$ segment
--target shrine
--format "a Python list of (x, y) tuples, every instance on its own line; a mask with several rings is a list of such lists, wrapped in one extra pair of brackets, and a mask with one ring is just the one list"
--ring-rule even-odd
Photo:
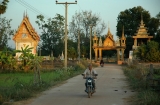
[(96, 33), (94, 33), (93, 42), (93, 46), (92, 46), (94, 50), (95, 54), (95, 61), (98, 61), (102, 59), (102, 50), (117, 50), (117, 64), (122, 64), (124, 60), (124, 51), (126, 47), (125, 40), (126, 42), (126, 39), (124, 33), (124, 26), (122, 32), (122, 37), (115, 42), (113, 38), (113, 35), (111, 33), (109, 28), (108, 27), (108, 32), (107, 32), (105, 40), (102, 42), (101, 36), (98, 40), (97, 34), (96, 36)]
[[(30, 53), (35, 54), (36, 54), (37, 47), (38, 43), (40, 40), (40, 38), (35, 30), (32, 26), (27, 15), (27, 14), (24, 13), (23, 19), (19, 27), (18, 28), (18, 29), (13, 37), (14, 42), (15, 40), (16, 50), (22, 50), (22, 48), (24, 49), (27, 45), (29, 48), (33, 47), (32, 52)], [(21, 54), (22, 53), (16, 53), (16, 57), (19, 57)]]
[(132, 47), (133, 50), (135, 50), (142, 44), (147, 44), (148, 40), (149, 42), (152, 37), (153, 39), (153, 36), (149, 36), (149, 33), (146, 32), (148, 31), (147, 28), (146, 29), (145, 25), (143, 22), (143, 18), (141, 14), (141, 21), (137, 31), (137, 34), (136, 32), (134, 36), (131, 37), (134, 39), (134, 45)]

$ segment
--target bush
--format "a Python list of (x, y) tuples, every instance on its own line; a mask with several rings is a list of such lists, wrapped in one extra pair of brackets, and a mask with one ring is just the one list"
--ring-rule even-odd
[[(160, 105), (160, 98), (159, 100), (160, 94), (156, 93), (156, 92), (151, 90), (150, 88), (146, 88), (146, 85), (148, 81), (146, 81), (146, 77), (149, 72), (149, 69), (147, 69), (143, 66), (142, 65), (140, 66), (137, 65), (137, 66), (132, 65), (124, 68), (123, 67), (124, 73), (126, 75), (129, 82), (132, 88), (138, 91), (137, 96), (135, 99), (137, 104), (135, 105)], [(156, 72), (158, 72), (157, 70)]]
[(76, 75), (81, 74), (84, 70), (85, 66), (81, 63), (77, 64), (78, 65), (68, 67), (67, 70), (63, 68), (59, 68), (54, 70), (46, 71), (41, 71), (41, 78), (42, 82), (39, 84), (34, 84), (33, 76), (33, 72), (23, 73), (20, 72), (16, 73), (17, 72), (11, 73), (6, 73), (0, 74), (0, 80), (1, 78), (0, 85), (0, 104), (1, 104), (5, 101), (13, 100), (16, 101), (26, 99), (33, 96), (34, 94), (42, 91), (47, 89), (52, 86), (57, 84), (58, 83), (70, 78)]
[(138, 97), (138, 103), (139, 101), (138, 105), (160, 105), (160, 97), (159, 99), (160, 96), (154, 92), (149, 90), (144, 90), (146, 91), (143, 91), (139, 93), (137, 99)]

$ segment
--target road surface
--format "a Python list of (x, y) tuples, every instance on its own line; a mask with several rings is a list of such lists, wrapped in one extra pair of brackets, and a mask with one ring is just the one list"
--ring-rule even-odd
[(88, 98), (87, 94), (84, 92), (85, 88), (85, 84), (84, 86), (85, 80), (81, 78), (83, 77), (80, 75), (76, 76), (66, 81), (62, 84), (58, 86), (52, 88), (48, 90), (43, 92), (37, 97), (24, 101), (19, 102), (15, 102), (14, 105), (131, 105), (132, 101), (131, 100), (134, 93), (132, 90), (130, 90), (127, 82), (122, 70), (122, 67), (115, 64), (105, 64), (104, 67), (100, 67), (94, 68), (97, 72), (98, 73), (98, 77), (96, 83), (96, 87), (97, 87), (96, 91), (91, 98)]

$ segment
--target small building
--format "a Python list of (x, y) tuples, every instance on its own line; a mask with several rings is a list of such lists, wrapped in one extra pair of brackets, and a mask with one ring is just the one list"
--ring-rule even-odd
[[(29, 46), (29, 48), (33, 47), (32, 52), (30, 53), (35, 54), (36, 54), (38, 42), (40, 41), (40, 37), (39, 36), (35, 30), (32, 26), (27, 15), (27, 14), (24, 13), (23, 19), (19, 27), (18, 28), (18, 29), (13, 37), (13, 39), (16, 45), (15, 44), (16, 50), (21, 50), (23, 47), (23, 49), (27, 46)], [(22, 53), (16, 53), (16, 57), (19, 57), (21, 54)]]
[(108, 27), (108, 31), (107, 33), (104, 41), (103, 42), (100, 36), (99, 40), (95, 32), (93, 39), (93, 44), (92, 48), (94, 49), (95, 57), (95, 61), (101, 60), (102, 58), (102, 51), (105, 50), (117, 50), (117, 64), (122, 64), (124, 61), (124, 51), (126, 47), (126, 42), (125, 44), (126, 39), (124, 33), (124, 28), (123, 26), (122, 34), (121, 38), (118, 39), (118, 41), (114, 41), (113, 35), (111, 33), (109, 28)]
[(147, 44), (148, 40), (149, 42), (152, 37), (153, 39), (153, 36), (149, 36), (149, 34), (147, 28), (145, 27), (145, 23), (144, 25), (142, 14), (141, 16), (141, 20), (140, 25), (138, 28), (137, 33), (136, 32), (134, 36), (131, 37), (134, 39), (134, 45), (132, 47), (133, 50), (135, 50), (142, 44)]

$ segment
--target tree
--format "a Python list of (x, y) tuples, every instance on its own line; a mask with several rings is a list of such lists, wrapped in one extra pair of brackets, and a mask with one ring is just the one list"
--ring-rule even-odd
[(9, 0), (3, 0), (0, 5), (0, 15), (5, 13), (7, 8), (7, 2), (8, 4)]
[(30, 49), (28, 44), (25, 48), (22, 48), (21, 46), (21, 50), (16, 50), (16, 52), (21, 53), (20, 57), (18, 58), (22, 60), (22, 69), (27, 71), (28, 69), (27, 65), (28, 66), (30, 67), (30, 62), (32, 58), (33, 60), (34, 56), (31, 52), (32, 52), (33, 47), (30, 47)]
[(8, 50), (6, 47), (1, 51), (0, 52), (0, 56), (1, 68), (2, 70), (7, 69), (9, 69), (13, 67), (13, 65), (12, 65), (14, 62), (15, 61), (13, 57), (13, 52)]
[(159, 23), (159, 25), (156, 33), (155, 40), (156, 41), (160, 44), (160, 43), (159, 39), (160, 41), (160, 12), (159, 12), (156, 17), (157, 17), (157, 18), (159, 21), (156, 23)]
[(146, 46), (147, 45), (143, 44), (139, 47), (138, 48), (138, 49), (136, 53), (135, 54), (138, 58), (145, 61), (146, 52), (147, 48), (146, 50)]
[(147, 51), (146, 56), (146, 61), (156, 62), (159, 61), (160, 57), (159, 55), (160, 51), (159, 48), (159, 44), (157, 42), (153, 41), (147, 43), (147, 49), (146, 47)]
[[(104, 31), (106, 27), (105, 23), (101, 20), (99, 15), (97, 14), (92, 13), (92, 11), (84, 11), (80, 12), (76, 12), (74, 16), (72, 17), (72, 21), (70, 22), (69, 29), (70, 37), (75, 40), (72, 40), (78, 42), (78, 31), (80, 31), (80, 37), (81, 41), (80, 39), (81, 46), (85, 46), (88, 51), (86, 52), (89, 52), (90, 34), (90, 25), (93, 25), (93, 30), (96, 30), (97, 35), (100, 36), (100, 34)], [(93, 34), (93, 31), (92, 32)]]
[(137, 30), (137, 26), (138, 28), (142, 17), (143, 19), (143, 23), (144, 21), (145, 27), (149, 28), (148, 29), (148, 33), (150, 33), (150, 35), (155, 36), (156, 30), (157, 30), (159, 25), (158, 26), (159, 22), (158, 24), (158, 19), (154, 18), (151, 18), (149, 11), (147, 11), (140, 6), (136, 6), (138, 7), (132, 7), (134, 8), (127, 9), (124, 11), (120, 12), (117, 18), (117, 27), (116, 25), (117, 29), (117, 36), (121, 37), (122, 33), (122, 28), (124, 25), (124, 31), (126, 38), (127, 36), (126, 40), (126, 44), (127, 48), (126, 47), (125, 53), (128, 53), (125, 55), (128, 55), (130, 50), (132, 49), (133, 41), (133, 40), (132, 36), (135, 35), (135, 34)]
[(41, 78), (40, 71), (41, 63), (43, 60), (41, 56), (38, 56), (36, 55), (32, 58), (34, 59), (31, 59), (30, 65), (32, 65), (34, 72), (34, 84), (37, 84), (39, 86), (41, 82)]
[(105, 30), (106, 26), (106, 23), (105, 25), (104, 20), (103, 22), (98, 14), (93, 14), (92, 11), (83, 11), (81, 12), (76, 12), (74, 16), (72, 17), (72, 21), (70, 22), (69, 29), (70, 35), (72, 35), (77, 41), (78, 31), (78, 30), (85, 34), (85, 37), (89, 37), (90, 36), (89, 32), (90, 30), (89, 31), (89, 26), (90, 24), (94, 25), (93, 28), (94, 30), (94, 28), (96, 29), (96, 33), (99, 35)]
[(14, 32), (11, 28), (11, 24), (10, 26), (11, 19), (9, 20), (8, 21), (5, 17), (3, 18), (0, 17), (0, 51), (2, 51), (4, 47), (7, 47), (8, 45), (8, 39), (9, 41), (11, 34), (12, 36)]
[(150, 62), (159, 62), (160, 60), (160, 56), (159, 43), (154, 41), (151, 41), (146, 44), (148, 45), (144, 45), (144, 44), (139, 47), (138, 48), (138, 52), (137, 50), (136, 56), (140, 58), (142, 60)]
[(69, 47), (67, 51), (68, 51), (68, 57), (73, 59), (74, 61), (74, 58), (77, 58), (77, 54), (75, 48), (73, 47)]
[(38, 25), (40, 29), (42, 29), (41, 37), (42, 41), (42, 54), (45, 55), (51, 55), (51, 52), (55, 53), (54, 54), (54, 56), (58, 56), (58, 55), (63, 52), (62, 51), (64, 48), (64, 43), (63, 45), (64, 41), (63, 39), (64, 33), (64, 17), (59, 14), (55, 14), (57, 15), (53, 18), (49, 18), (46, 22), (44, 19), (44, 16), (40, 15), (37, 16), (37, 20), (38, 19), (36, 22)]

